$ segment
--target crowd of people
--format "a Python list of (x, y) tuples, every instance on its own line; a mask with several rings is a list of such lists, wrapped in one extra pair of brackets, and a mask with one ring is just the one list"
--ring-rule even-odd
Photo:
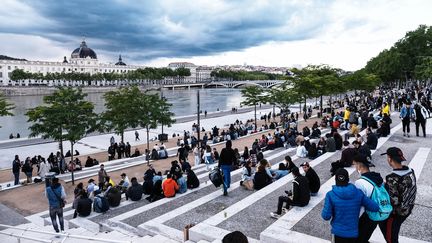
[[(23, 162), (20, 158), (19, 155), (15, 155), (14, 159), (12, 163), (12, 172), (14, 176), (14, 185), (20, 185), (20, 174), (23, 172), (26, 177), (24, 184), (35, 182), (35, 183), (44, 181), (47, 174), (50, 172), (54, 173), (55, 175), (67, 173), (73, 171), (78, 171), (85, 167), (91, 167), (99, 164), (98, 160), (89, 156), (87, 158), (85, 165), (83, 166), (81, 160), (77, 157), (72, 161), (66, 162), (66, 157), (70, 157), (70, 150), (65, 154), (68, 156), (62, 156), (60, 152), (57, 152), (55, 156), (54, 153), (50, 153), (47, 159), (46, 159), (40, 155), (32, 157), (27, 157)], [(79, 151), (75, 150), (75, 155), (79, 155)], [(34, 175), (37, 175), (39, 178), (32, 179)]]
[[(326, 196), (321, 218), (331, 220), (332, 230), (335, 242), (367, 242), (375, 228), (379, 226), (387, 242), (398, 242), (398, 236), (401, 225), (412, 212), (416, 193), (416, 180), (414, 171), (401, 163), (405, 160), (401, 149), (393, 147), (387, 149), (387, 162), (393, 170), (384, 180), (379, 173), (369, 171), (373, 167), (371, 151), (377, 148), (379, 138), (389, 136), (392, 121), (391, 110), (398, 112), (403, 124), (403, 135), (410, 137), (410, 122), (416, 122), (416, 135), (420, 137), (419, 126), (423, 131), (423, 136), (426, 136), (425, 127), (426, 119), (431, 117), (431, 92), (427, 87), (414, 86), (396, 91), (384, 88), (378, 90), (378, 95), (363, 93), (347, 96), (336, 102), (346, 107), (341, 111), (332, 111), (330, 115), (322, 116), (321, 123), (315, 122), (310, 129), (307, 125), (298, 131), (298, 113), (282, 114), (280, 123), (272, 122), (267, 128), (275, 129), (273, 133), (264, 134), (253, 142), (250, 149), (246, 146), (241, 154), (238, 148), (233, 148), (232, 141), (255, 130), (253, 120), (243, 124), (239, 121), (231, 124), (228, 130), (220, 132), (216, 126), (198, 142), (194, 134), (198, 128), (191, 134), (185, 131), (184, 138), (178, 140), (177, 160), (172, 161), (170, 170), (166, 171), (164, 176), (150, 166), (144, 174), (142, 186), (135, 177), (130, 182), (125, 173), (117, 185), (111, 180), (102, 164), (98, 176), (99, 182), (97, 186), (93, 180), (88, 181), (86, 190), (82, 184), (75, 190), (76, 202), (74, 207), (78, 216), (88, 216), (93, 204), (93, 211), (103, 212), (120, 204), (123, 192), (127, 200), (141, 200), (142, 195), (147, 195), (146, 199), (152, 202), (165, 197), (174, 197), (190, 189), (199, 187), (200, 183), (188, 160), (189, 153), (193, 153), (195, 166), (205, 162), (209, 171), (211, 164), (217, 164), (222, 173), (223, 195), (227, 197), (231, 182), (231, 171), (241, 168), (241, 186), (249, 190), (260, 190), (275, 181), (291, 173), (294, 178), (291, 189), (278, 198), (277, 210), (271, 213), (271, 217), (278, 218), (292, 206), (303, 207), (308, 205), (311, 197), (316, 196), (320, 189), (320, 177), (307, 161), (300, 165), (305, 173), (303, 176), (289, 155), (285, 157), (285, 162), (278, 164), (278, 169), (273, 169), (270, 163), (264, 158), (263, 151), (283, 147), (295, 147), (297, 157), (312, 160), (328, 152), (342, 151), (340, 159), (332, 163), (330, 169), (336, 183)], [(354, 166), (361, 177), (354, 183), (349, 183), (349, 172), (344, 168)], [(209, 146), (209, 140), (214, 143), (225, 141), (225, 147), (219, 152)], [(166, 149), (162, 144), (153, 148), (159, 157), (161, 152)], [(365, 136), (359, 135), (362, 130), (366, 131)], [(345, 129), (345, 137), (340, 134)], [(329, 132), (321, 134), (327, 128)], [(65, 194), (60, 190), (60, 195)]]

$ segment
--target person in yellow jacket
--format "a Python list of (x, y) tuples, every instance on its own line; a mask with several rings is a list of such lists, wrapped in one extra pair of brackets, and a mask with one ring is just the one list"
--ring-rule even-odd
[(345, 109), (343, 118), (345, 122), (345, 129), (349, 129), (349, 122), (350, 110), (347, 106)]
[(382, 115), (383, 117), (385, 113), (386, 114), (390, 116), (390, 107), (388, 103), (386, 101), (383, 105), (383, 107), (381, 111)]

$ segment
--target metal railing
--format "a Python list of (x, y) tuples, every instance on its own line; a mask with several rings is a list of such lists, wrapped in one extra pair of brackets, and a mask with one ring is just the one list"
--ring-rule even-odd
[(130, 243), (133, 241), (128, 241), (116, 240), (99, 238), (95, 237), (76, 235), (74, 235), (66, 233), (58, 233), (50, 232), (39, 230), (27, 228), (23, 228), (15, 226), (6, 225), (4, 224), (0, 224), (0, 228), (1, 227), (12, 229), (20, 230), (24, 231), (20, 234), (22, 235), (17, 234), (0, 231), (0, 234), (7, 235), (7, 236), (16, 237), (18, 241), (18, 243), (20, 243), (22, 238), (23, 239), (32, 240), (38, 242), (50, 243), (57, 242), (54, 240), (38, 239), (34, 237), (31, 237), (23, 235), (26, 232), (32, 232), (42, 234), (64, 237), (61, 242), (63, 243), (65, 240), (69, 238), (74, 239), (78, 239), (94, 241), (100, 242), (115, 243)]

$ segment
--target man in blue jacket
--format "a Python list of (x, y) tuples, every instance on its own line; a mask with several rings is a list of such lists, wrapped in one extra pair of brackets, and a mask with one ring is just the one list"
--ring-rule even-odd
[(46, 191), (46, 195), (48, 199), (49, 205), (49, 213), (52, 223), (53, 226), (56, 232), (59, 233), (59, 230), (57, 222), (57, 217), (59, 218), (60, 228), (63, 234), (64, 232), (64, 228), (63, 209), (65, 201), (64, 201), (66, 197), (65, 191), (63, 187), (59, 182), (59, 178), (53, 178), (50, 185), (47, 184)]
[(414, 118), (414, 111), (412, 107), (411, 106), (411, 102), (407, 101), (405, 105), (405, 106), (402, 107), (400, 114), (400, 118), (402, 119), (403, 129), (403, 136), (405, 136), (410, 137), (409, 132), (410, 134), (410, 122), (411, 118)]
[(337, 170), (335, 175), (336, 185), (333, 186), (331, 191), (326, 194), (324, 207), (322, 211), (322, 218), (325, 220), (331, 220), (332, 231), (331, 231), (334, 236), (334, 243), (349, 243), (356, 242), (358, 235), (358, 225), (361, 206), (364, 206), (368, 210), (374, 212), (379, 210), (378, 204), (365, 196), (363, 192), (356, 188), (353, 184), (349, 183), (349, 177), (348, 172), (342, 168)]

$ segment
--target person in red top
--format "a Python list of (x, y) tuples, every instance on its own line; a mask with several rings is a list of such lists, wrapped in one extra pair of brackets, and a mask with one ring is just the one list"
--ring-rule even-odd
[(163, 192), (165, 197), (174, 197), (176, 193), (177, 190), (178, 192), (179, 187), (175, 180), (172, 179), (172, 177), (171, 173), (168, 173), (167, 175), (167, 179), (163, 182), (162, 187)]

